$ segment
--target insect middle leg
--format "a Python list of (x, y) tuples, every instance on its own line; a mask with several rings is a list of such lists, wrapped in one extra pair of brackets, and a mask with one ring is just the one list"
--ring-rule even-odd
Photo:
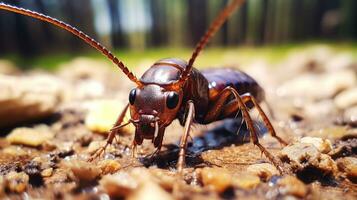
[[(242, 115), (247, 125), (250, 135), (251, 140), (261, 151), (275, 166), (282, 174), (283, 170), (280, 163), (273, 155), (260, 144), (258, 138), (258, 134), (254, 126), (254, 123), (249, 114), (249, 111), (247, 106), (244, 101), (243, 99), (233, 87), (227, 86), (221, 93), (217, 101), (212, 105), (210, 109), (206, 115), (205, 120), (207, 122), (213, 121), (219, 117), (230, 116), (234, 113), (238, 112), (238, 110), (242, 110)], [(233, 94), (236, 99), (229, 103), (230, 104), (225, 104), (226, 100)], [(255, 106), (256, 101), (252, 100)], [(269, 121), (265, 114), (266, 121)], [(258, 108), (262, 111), (260, 107)], [(269, 123), (272, 129), (270, 122)]]
[(125, 108), (124, 108), (122, 112), (119, 116), (114, 126), (109, 132), (107, 139), (106, 144), (95, 151), (92, 156), (88, 159), (88, 161), (92, 161), (101, 155), (105, 150), (108, 146), (112, 144), (115, 137), (118, 132), (119, 129), (129, 124), (130, 122), (123, 124), (122, 123), (124, 119), (124, 118), (129, 106), (129, 104), (127, 104)]

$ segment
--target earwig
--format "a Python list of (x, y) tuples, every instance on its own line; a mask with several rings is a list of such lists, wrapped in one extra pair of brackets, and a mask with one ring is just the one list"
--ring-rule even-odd
[[(119, 116), (114, 126), (109, 132), (106, 144), (95, 152), (89, 160), (91, 161), (100, 156), (113, 141), (121, 128), (132, 123), (135, 127), (135, 134), (132, 146), (132, 152), (135, 157), (136, 145), (141, 145), (144, 139), (151, 139), (157, 152), (161, 149), (166, 126), (170, 125), (176, 118), (185, 129), (180, 141), (177, 168), (180, 173), (184, 167), (187, 143), (190, 132), (190, 128), (193, 123), (206, 124), (220, 120), (235, 117), (240, 111), (250, 133), (250, 139), (273, 164), (282, 172), (281, 163), (267, 150), (259, 143), (257, 130), (248, 111), (255, 106), (271, 135), (284, 145), (288, 144), (277, 135), (270, 121), (258, 103), (264, 101), (264, 91), (253, 78), (241, 71), (229, 68), (198, 71), (193, 65), (198, 55), (223, 24), (238, 7), (243, 4), (244, 0), (234, 0), (224, 8), (198, 43), (188, 62), (177, 58), (162, 59), (156, 62), (138, 79), (124, 64), (102, 45), (87, 35), (75, 28), (59, 20), (36, 12), (2, 3), (0, 3), (0, 9), (6, 10), (28, 16), (50, 23), (75, 35), (102, 53), (123, 71), (130, 80), (136, 84), (136, 88), (132, 89), (129, 94), (129, 102)], [(129, 109), (131, 119), (124, 123), (124, 118)]]

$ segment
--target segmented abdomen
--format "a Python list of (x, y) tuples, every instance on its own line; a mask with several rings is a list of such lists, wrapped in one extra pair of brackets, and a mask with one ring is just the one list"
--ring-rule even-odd
[(264, 98), (264, 91), (254, 79), (245, 73), (241, 71), (235, 69), (227, 68), (223, 68), (219, 69), (210, 69), (202, 71), (203, 76), (208, 80), (209, 84), (209, 93), (210, 101), (214, 101), (218, 96), (221, 91), (228, 86), (230, 86), (236, 89), (240, 95), (247, 93), (249, 93), (255, 97), (260, 103)]

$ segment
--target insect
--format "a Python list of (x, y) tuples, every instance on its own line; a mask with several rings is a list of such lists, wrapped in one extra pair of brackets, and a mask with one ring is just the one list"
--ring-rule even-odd
[[(279, 161), (259, 143), (257, 131), (248, 110), (255, 107), (258, 111), (270, 133), (282, 144), (288, 144), (277, 135), (272, 125), (259, 104), (264, 98), (264, 91), (255, 80), (243, 72), (232, 69), (215, 69), (200, 71), (193, 67), (194, 62), (201, 51), (222, 25), (234, 11), (238, 7), (242, 4), (245, 0), (234, 0), (224, 8), (198, 43), (189, 61), (174, 58), (158, 60), (139, 79), (117, 58), (101, 44), (77, 29), (57, 19), (32, 11), (1, 3), (0, 8), (6, 10), (32, 17), (52, 24), (70, 32), (101, 52), (122, 70), (130, 80), (136, 84), (136, 88), (131, 90), (129, 96), (129, 102), (119, 116), (114, 126), (109, 133), (106, 144), (92, 155), (90, 161), (99, 156), (105, 151), (106, 147), (112, 143), (119, 129), (131, 123), (135, 126), (136, 131), (132, 145), (132, 151), (134, 156), (137, 145), (141, 145), (144, 139), (151, 139), (156, 149), (154, 154), (158, 153), (161, 148), (166, 127), (170, 125), (173, 120), (178, 119), (185, 130), (180, 141), (177, 168), (181, 172), (185, 165), (185, 158), (187, 142), (190, 132), (190, 128), (193, 123), (206, 124), (223, 119), (235, 117), (240, 111), (250, 133), (251, 140), (261, 151), (278, 169), (282, 171)], [(123, 122), (125, 114), (130, 109), (131, 119), (127, 122)]]

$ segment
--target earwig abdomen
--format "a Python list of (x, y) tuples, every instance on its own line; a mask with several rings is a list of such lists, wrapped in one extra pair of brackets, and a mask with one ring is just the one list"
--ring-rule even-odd
[(209, 83), (209, 97), (210, 101), (215, 101), (218, 97), (219, 93), (226, 87), (230, 86), (237, 90), (240, 95), (247, 93), (249, 93), (256, 98), (257, 101), (260, 102), (264, 99), (264, 91), (256, 81), (250, 76), (242, 71), (230, 68), (221, 68), (217, 69), (211, 69), (200, 71)]

